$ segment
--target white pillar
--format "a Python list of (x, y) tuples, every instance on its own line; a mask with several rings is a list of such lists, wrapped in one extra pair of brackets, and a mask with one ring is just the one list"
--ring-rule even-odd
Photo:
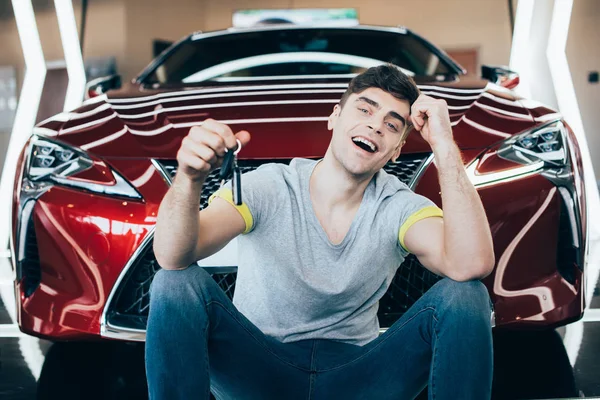
[(80, 45), (77, 27), (72, 2), (71, 0), (54, 0), (66, 65), (69, 80), (64, 105), (64, 111), (69, 111), (81, 105), (83, 99), (86, 81), (85, 70)]
[(0, 252), (7, 249), (9, 234), (11, 228), (12, 214), (11, 206), (12, 202), (13, 188), (18, 156), (20, 151), (30, 136), (36, 119), (46, 74), (46, 68), (33, 8), (30, 0), (12, 0), (15, 18), (23, 52), (26, 66), (24, 79), (19, 100), (0, 182)]

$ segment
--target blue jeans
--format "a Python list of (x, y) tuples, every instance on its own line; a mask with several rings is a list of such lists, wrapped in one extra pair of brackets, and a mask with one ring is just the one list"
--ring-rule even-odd
[(491, 396), (493, 362), (489, 295), (480, 281), (458, 282), (446, 278), (439, 281), (416, 302), (390, 329), (368, 344), (360, 346), (329, 340), (306, 340), (285, 344), (264, 334), (243, 315), (238, 310), (205, 270), (195, 265), (184, 270), (173, 271), (159, 270), (151, 286), (151, 299), (146, 341), (146, 368), (150, 399), (209, 399), (209, 390), (219, 399), (413, 399), (428, 383), (430, 399), (485, 399)]

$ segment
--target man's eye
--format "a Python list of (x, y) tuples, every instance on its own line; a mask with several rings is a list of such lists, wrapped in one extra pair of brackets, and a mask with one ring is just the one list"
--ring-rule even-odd
[(363, 108), (359, 108), (359, 111), (365, 114), (369, 113), (368, 112), (368, 110)]
[(396, 132), (397, 132), (398, 129), (397, 128), (394, 124), (391, 123), (387, 123), (388, 127), (392, 130)]

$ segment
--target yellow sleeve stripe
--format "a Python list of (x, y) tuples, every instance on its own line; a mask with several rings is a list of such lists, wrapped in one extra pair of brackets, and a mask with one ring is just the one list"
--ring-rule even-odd
[(405, 250), (408, 251), (404, 243), (404, 237), (409, 228), (415, 223), (423, 219), (431, 217), (443, 217), (443, 211), (439, 207), (435, 206), (429, 206), (419, 210), (414, 213), (404, 222), (399, 231), (399, 239), (400, 243)]
[(222, 188), (213, 193), (209, 198), (208, 203), (209, 205), (216, 196), (225, 200), (235, 207), (244, 219), (246, 227), (243, 234), (249, 233), (253, 226), (253, 218), (251, 213), (247, 205), (243, 202), (239, 206), (234, 204), (233, 199), (233, 195), (231, 189), (226, 188)]

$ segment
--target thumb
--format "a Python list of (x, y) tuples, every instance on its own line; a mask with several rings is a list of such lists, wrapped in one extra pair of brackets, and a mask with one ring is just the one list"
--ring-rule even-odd
[(249, 142), (251, 138), (251, 136), (248, 131), (243, 130), (235, 134), (236, 139), (238, 139), (241, 143), (243, 149)]

